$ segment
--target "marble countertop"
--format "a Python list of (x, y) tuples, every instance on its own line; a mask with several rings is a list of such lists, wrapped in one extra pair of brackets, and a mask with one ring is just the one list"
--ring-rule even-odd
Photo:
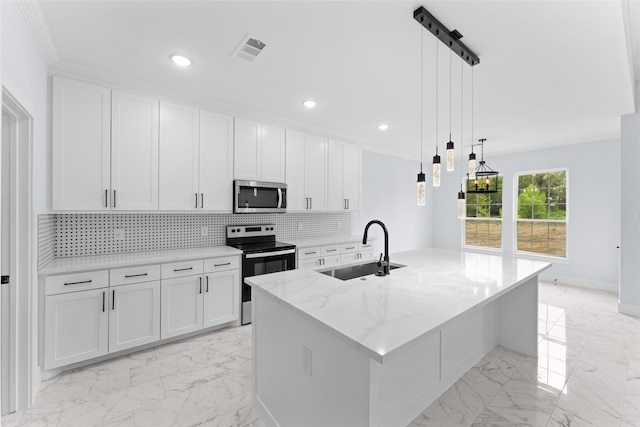
[(310, 270), (295, 270), (248, 278), (246, 282), (261, 291), (277, 298), (292, 308), (301, 312), (354, 342), (371, 357), (381, 363), (394, 352), (436, 329), (450, 320), (475, 307), (491, 302), (503, 294), (550, 267), (549, 263), (508, 257), (435, 249), (423, 249), (390, 255), (391, 262), (407, 266), (392, 270), (390, 275), (385, 277), (367, 276), (365, 281), (358, 278), (344, 281)]
[[(341, 244), (353, 242), (362, 242), (363, 235), (343, 235), (341, 236), (331, 236), (316, 238), (303, 239), (295, 240), (287, 239), (286, 242), (292, 244), (296, 245), (297, 248), (305, 248), (317, 246), (333, 245), (337, 244)], [(375, 241), (375, 237), (371, 237), (368, 239), (372, 242)]]
[(55, 259), (49, 263), (39, 271), (39, 275), (48, 275), (117, 268), (147, 264), (156, 264), (170, 262), (183, 261), (202, 258), (202, 259), (236, 255), (241, 255), (242, 251), (231, 247), (222, 245), (220, 246), (193, 248), (115, 254), (62, 258)]

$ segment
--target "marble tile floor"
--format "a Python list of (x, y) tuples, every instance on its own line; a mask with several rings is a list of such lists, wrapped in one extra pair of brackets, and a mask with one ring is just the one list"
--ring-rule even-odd
[[(532, 358), (498, 347), (484, 358), (411, 423), (409, 427), (485, 426), (640, 427), (640, 319), (622, 315), (617, 312), (617, 294), (541, 282), (539, 294), (539, 358)], [(251, 326), (225, 329), (63, 373), (43, 383), (32, 408), (2, 417), (2, 427), (23, 426), (216, 426), (260, 427), (264, 425), (251, 408), (250, 389), (251, 385), (250, 368)]]

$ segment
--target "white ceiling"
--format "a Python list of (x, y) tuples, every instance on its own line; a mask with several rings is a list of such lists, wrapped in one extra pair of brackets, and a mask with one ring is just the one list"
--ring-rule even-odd
[[(422, 5), (451, 30), (456, 29), (464, 35), (462, 41), (480, 57), (480, 64), (474, 67), (473, 139), (487, 138), (485, 154), (510, 152), (619, 137), (619, 117), (633, 112), (633, 55), (638, 53), (629, 43), (639, 32), (629, 28), (629, 12), (638, 14), (637, 0), (587, 1), (280, 1), (64, 1), (46, 0), (39, 2), (58, 60), (53, 68), (71, 64), (197, 96), (233, 106), (237, 110), (259, 112), (294, 123), (304, 130), (322, 128), (334, 135), (348, 135), (361, 140), (375, 150), (420, 159), (420, 133), (423, 126), (424, 159), (429, 162), (435, 147), (436, 44), (439, 44), (438, 139), (442, 152), (449, 133), (449, 76), (452, 72), (452, 136), (460, 151), (461, 114), (464, 118), (464, 146), (471, 144), (471, 67), (465, 63), (461, 77), (461, 60), (454, 56), (449, 70), (449, 50), (413, 19), (413, 10)], [(251, 64), (231, 55), (246, 34), (267, 43), (264, 53)], [(168, 60), (170, 53), (181, 53), (193, 59), (193, 66), (181, 70)], [(312, 98), (319, 104), (313, 111), (302, 108), (302, 100)], [(424, 72), (420, 72), (420, 39), (424, 40)], [(424, 80), (424, 102), (421, 121), (420, 78)], [(376, 129), (379, 122), (389, 123), (386, 133)], [(460, 87), (464, 78), (463, 112)]]

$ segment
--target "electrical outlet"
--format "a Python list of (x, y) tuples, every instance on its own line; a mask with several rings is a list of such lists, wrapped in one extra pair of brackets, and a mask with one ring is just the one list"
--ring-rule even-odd
[(304, 345), (302, 350), (303, 362), (303, 370), (308, 376), (312, 376), (312, 350), (305, 346)]
[(303, 223), (299, 222), (298, 225), (298, 231), (302, 231), (303, 229)]
[(114, 232), (114, 240), (119, 241), (125, 240), (124, 239), (124, 229), (115, 229)]
[(201, 236), (207, 236), (209, 231), (208, 226), (202, 226), (201, 229)]
[(339, 229), (343, 228), (341, 226), (341, 221), (337, 221), (337, 228)]

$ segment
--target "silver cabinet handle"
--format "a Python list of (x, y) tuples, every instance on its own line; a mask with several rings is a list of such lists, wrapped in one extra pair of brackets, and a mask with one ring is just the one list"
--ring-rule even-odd
[(208, 294), (209, 290), (209, 276), (206, 276), (206, 291)]
[(92, 282), (92, 280), (85, 280), (87, 281), (72, 282), (68, 282), (64, 283), (64, 286), (72, 285), (87, 284)]
[(315, 251), (311, 251), (313, 252), (305, 252), (305, 255), (310, 255), (318, 253)]
[(115, 290), (112, 290), (112, 310), (115, 310)]
[(232, 264), (229, 262), (225, 263), (219, 264), (214, 264), (214, 267), (224, 266)]
[(194, 193), (195, 195), (195, 207), (197, 210), (198, 206), (198, 193)]
[(331, 250), (326, 250), (326, 252), (335, 252), (338, 250), (336, 249), (329, 249)]
[(113, 208), (116, 208), (116, 190), (113, 190)]
[(172, 271), (177, 272), (184, 271), (193, 270), (193, 267), (188, 267), (190, 268), (175, 269)]
[(108, 190), (105, 190), (105, 208), (108, 208)]
[(202, 294), (202, 277), (200, 277), (199, 280), (199, 293)]
[(309, 198), (310, 202), (310, 209), (312, 209), (312, 197)]
[(102, 300), (102, 312), (105, 312), (105, 301), (106, 291), (103, 291)]
[(355, 247), (348, 247), (345, 249), (350, 250), (355, 249)]
[(200, 208), (203, 209), (203, 193), (201, 193), (200, 196)]

